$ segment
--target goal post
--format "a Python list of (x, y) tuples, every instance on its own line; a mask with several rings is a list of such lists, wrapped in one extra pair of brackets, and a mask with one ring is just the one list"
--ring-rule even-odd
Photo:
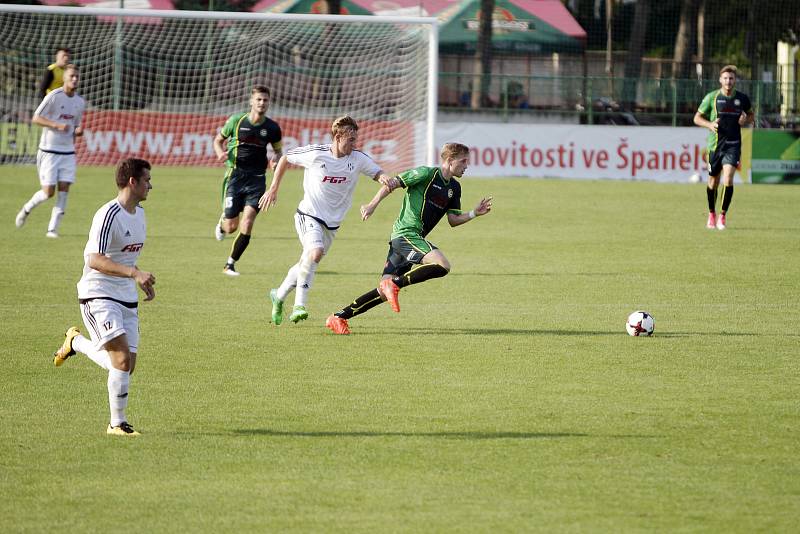
[(0, 5), (0, 109), (0, 162), (31, 162), (35, 156), (38, 128), (30, 124), (31, 115), (39, 103), (37, 84), (58, 47), (69, 47), (82, 75), (78, 91), (87, 101), (83, 138), (76, 143), (80, 164), (113, 164), (122, 156), (144, 157), (161, 165), (216, 165), (211, 140), (230, 114), (246, 110), (253, 85), (267, 85), (273, 96), (268, 115), (282, 126), (285, 148), (330, 140), (330, 124), (335, 117), (347, 114), (358, 120), (360, 144), (388, 173), (437, 161), (434, 142), (437, 104), (438, 39), (436, 18), (418, 17), (270, 14)]

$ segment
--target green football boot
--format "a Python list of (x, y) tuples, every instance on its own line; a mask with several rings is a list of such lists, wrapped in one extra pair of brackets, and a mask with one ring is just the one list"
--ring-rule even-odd
[(292, 322), (297, 323), (308, 318), (308, 312), (304, 306), (294, 306), (292, 313), (289, 318)]
[(277, 289), (270, 289), (269, 296), (272, 303), (272, 310), (271, 317), (272, 321), (275, 325), (279, 325), (282, 323), (283, 309), (283, 301), (278, 298), (277, 293)]

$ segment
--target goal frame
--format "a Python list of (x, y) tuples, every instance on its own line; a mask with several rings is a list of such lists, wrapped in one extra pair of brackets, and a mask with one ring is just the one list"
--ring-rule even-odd
[(354, 22), (384, 24), (410, 24), (429, 26), (427, 93), (426, 98), (427, 103), (425, 131), (425, 164), (435, 166), (439, 158), (436, 153), (435, 136), (438, 102), (438, 20), (434, 17), (421, 17), (370, 15), (332, 15), (236, 12), (161, 10), (49, 6), (33, 6), (10, 4), (0, 4), (0, 13), (19, 13), (94, 16), (105, 16), (118, 17), (119, 22), (125, 17), (191, 19), (204, 20), (289, 21), (332, 22), (341, 23)]

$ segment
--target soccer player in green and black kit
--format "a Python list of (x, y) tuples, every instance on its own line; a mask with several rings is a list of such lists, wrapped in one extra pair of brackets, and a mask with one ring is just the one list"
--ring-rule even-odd
[[(336, 334), (350, 334), (348, 320), (388, 300), (395, 313), (400, 311), (398, 299), (400, 288), (447, 275), (450, 270), (450, 264), (442, 252), (426, 239), (427, 235), (446, 214), (449, 226), (458, 226), (491, 211), (492, 197), (482, 198), (475, 208), (467, 213), (461, 211), (461, 185), (454, 179), (462, 176), (468, 165), (469, 147), (456, 143), (448, 143), (443, 146), (441, 154), (442, 167), (418, 167), (404, 172), (397, 176), (397, 186), (405, 188), (406, 192), (400, 213), (394, 224), (382, 279), (378, 287), (358, 297), (351, 304), (327, 318), (326, 326)], [(384, 185), (367, 205), (361, 207), (362, 220), (369, 218), (379, 204), (395, 188)]]
[[(230, 255), (223, 269), (223, 273), (232, 276), (238, 276), (235, 265), (249, 244), (253, 225), (259, 209), (257, 203), (266, 190), (266, 171), (269, 165), (267, 153), (267, 145), (271, 145), (274, 152), (273, 161), (276, 162), (282, 154), (282, 134), (278, 123), (265, 116), (270, 102), (270, 92), (267, 87), (258, 85), (251, 90), (250, 111), (232, 115), (214, 139), (213, 146), (219, 162), (225, 161), (227, 166), (223, 184), (223, 213), (215, 230), (216, 240), (222, 240), (227, 233), (231, 233), (239, 229), (239, 233), (234, 241)], [(239, 223), (239, 214), (242, 214), (241, 227)], [(227, 141), (227, 148), (223, 145)]]
[[(733, 178), (741, 156), (741, 127), (753, 121), (753, 114), (750, 100), (747, 95), (735, 90), (736, 77), (737, 71), (735, 66), (729, 65), (722, 68), (720, 72), (720, 89), (707, 93), (694, 117), (694, 124), (710, 130), (708, 141), (708, 173), (707, 199), (709, 212), (706, 227), (711, 229), (716, 228), (723, 231), (726, 227), (726, 215), (733, 196)], [(724, 184), (722, 206), (718, 216), (715, 212), (716, 200), (720, 174)]]

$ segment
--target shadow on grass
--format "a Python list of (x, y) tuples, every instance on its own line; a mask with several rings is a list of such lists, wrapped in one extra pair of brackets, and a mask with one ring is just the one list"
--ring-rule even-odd
[[(552, 329), (522, 329), (500, 328), (452, 328), (436, 327), (428, 328), (422, 327), (416, 328), (413, 327), (409, 328), (405, 328), (404, 332), (419, 335), (476, 335), (480, 336), (491, 335), (529, 336), (534, 335), (577, 336), (605, 336), (612, 335), (617, 336), (621, 333), (617, 331), (556, 330)], [(355, 334), (366, 334), (385, 335), (385, 330), (376, 330), (374, 331), (360, 332), (356, 330)]]
[(269, 429), (235, 429), (233, 434), (253, 436), (290, 437), (313, 437), (317, 438), (338, 437), (378, 437), (439, 438), (445, 439), (464, 440), (524, 439), (550, 439), (591, 437), (587, 434), (581, 433), (555, 433), (533, 432), (405, 432), (367, 431), (284, 431)]

